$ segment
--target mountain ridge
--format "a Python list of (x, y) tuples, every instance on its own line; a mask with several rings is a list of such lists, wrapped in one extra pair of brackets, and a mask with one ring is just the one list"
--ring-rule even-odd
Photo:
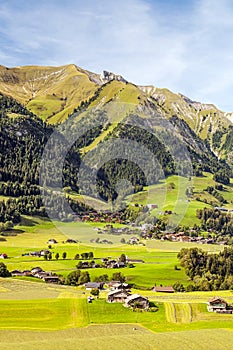
[(31, 112), (50, 124), (56, 124), (64, 122), (75, 111), (81, 107), (92, 108), (107, 108), (109, 111), (114, 102), (128, 104), (128, 108), (120, 118), (122, 120), (127, 113), (134, 110), (143, 112), (145, 108), (158, 113), (168, 119), (174, 116), (184, 120), (190, 127), (202, 140), (206, 140), (209, 144), (212, 151), (219, 157), (226, 159), (230, 156), (232, 159), (232, 152), (225, 147), (225, 141), (229, 130), (233, 123), (233, 113), (220, 111), (214, 104), (208, 104), (195, 101), (188, 97), (182, 94), (177, 94), (166, 88), (162, 88), (151, 86), (136, 85), (128, 81), (120, 75), (105, 70), (100, 74), (91, 72), (73, 64), (55, 67), (49, 66), (24, 66), (11, 68), (0, 66), (0, 92), (15, 99), (22, 104)]

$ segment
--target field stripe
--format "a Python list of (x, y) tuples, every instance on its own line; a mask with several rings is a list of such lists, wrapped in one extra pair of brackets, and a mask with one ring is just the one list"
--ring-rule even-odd
[(171, 323), (175, 323), (177, 322), (176, 317), (176, 310), (174, 304), (175, 303), (169, 302), (165, 302), (164, 304), (165, 308), (165, 312), (167, 321)]

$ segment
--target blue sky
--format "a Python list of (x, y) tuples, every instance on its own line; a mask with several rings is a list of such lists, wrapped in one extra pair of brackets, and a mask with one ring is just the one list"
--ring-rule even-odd
[(229, 0), (137, 0), (43, 0), (39, 1), (31, 0), (0, 0), (0, 64), (10, 67), (21, 65), (58, 65), (74, 63), (84, 68), (99, 73), (105, 69), (121, 74), (127, 79), (135, 83), (143, 85), (154, 85), (160, 87), (166, 87), (175, 92), (180, 92), (195, 100), (214, 103), (225, 111), (233, 111), (233, 2)]

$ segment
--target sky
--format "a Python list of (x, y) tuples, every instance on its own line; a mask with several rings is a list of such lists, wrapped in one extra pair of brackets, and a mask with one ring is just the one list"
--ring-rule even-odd
[(0, 0), (0, 64), (9, 67), (24, 65), (51, 65), (55, 66), (73, 63), (85, 69), (99, 73), (106, 70), (123, 75), (127, 80), (140, 85), (153, 85), (157, 87), (165, 87), (175, 92), (179, 92), (195, 100), (208, 103), (213, 103), (223, 111), (233, 111), (233, 1), (229, 0), (87, 0)]

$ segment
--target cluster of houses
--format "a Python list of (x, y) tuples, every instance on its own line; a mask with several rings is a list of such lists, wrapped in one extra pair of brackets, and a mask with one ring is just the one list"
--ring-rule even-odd
[(205, 238), (201, 236), (194, 237), (188, 236), (183, 232), (180, 232), (176, 233), (168, 233), (162, 236), (161, 239), (163, 241), (180, 242), (192, 242), (202, 244), (216, 244), (216, 240), (212, 238)]
[(51, 252), (50, 251), (46, 249), (38, 251), (27, 252), (29, 253), (23, 253), (22, 256), (34, 256), (39, 257), (47, 255)]
[(60, 283), (60, 278), (55, 274), (50, 272), (46, 272), (42, 269), (40, 267), (36, 267), (29, 270), (23, 270), (25, 271), (15, 270), (11, 271), (11, 274), (14, 278), (16, 276), (23, 277), (23, 276), (39, 278), (45, 282), (50, 283), (56, 283), (56, 284)]
[(139, 294), (131, 294), (131, 291), (128, 284), (126, 283), (122, 283), (118, 281), (113, 281), (108, 284), (108, 285), (111, 289), (107, 296), (107, 301), (110, 303), (118, 302), (123, 303), (124, 306), (127, 307), (135, 308), (136, 307), (140, 309), (147, 310), (149, 309), (149, 299)]
[[(73, 239), (67, 239), (66, 241), (62, 241), (62, 243), (78, 243), (78, 241)], [(50, 244), (56, 244), (59, 242), (57, 240), (52, 238), (53, 239), (49, 239), (47, 243)]]
[(86, 222), (84, 221), (99, 222), (117, 223), (121, 223), (123, 224), (127, 223), (125, 220), (123, 211), (121, 211), (114, 213), (108, 211), (104, 211), (100, 212), (92, 211), (93, 212), (84, 213), (75, 220), (80, 221)]
[(233, 314), (233, 307), (228, 304), (225, 300), (220, 297), (214, 297), (210, 299), (209, 300), (207, 306), (207, 310), (210, 312), (214, 312), (224, 314)]

